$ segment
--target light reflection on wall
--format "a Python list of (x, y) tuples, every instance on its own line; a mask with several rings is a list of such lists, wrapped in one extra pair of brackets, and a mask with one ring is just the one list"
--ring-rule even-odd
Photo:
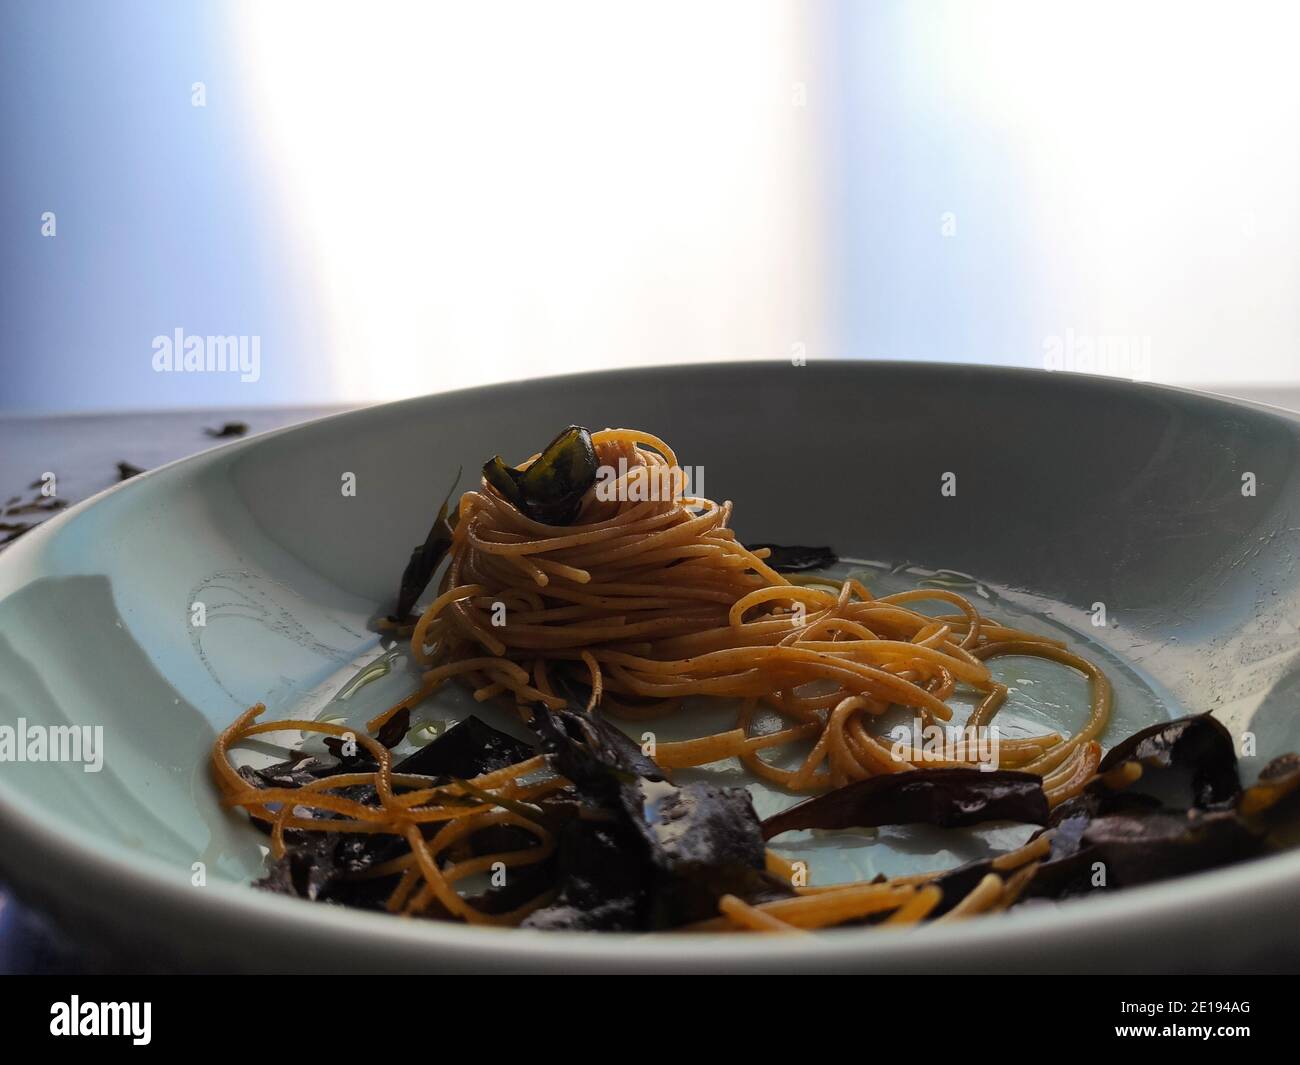
[(382, 398), (525, 376), (628, 364), (777, 356), (825, 353), (816, 121), (798, 84), (807, 76), (808, 26), (796, 3), (649, 4), (568, 3), (312, 6), (310, 15), (283, 4), (248, 3), (240, 13), (267, 152), (289, 216), (286, 220), (310, 265), (342, 389), (349, 398)]
[[(361, 402), (531, 375), (620, 365), (800, 355), (1068, 365), (1180, 383), (1300, 382), (1300, 66), (1292, 58), (1300, 7), (1262, 2), (1056, 4), (1025, 0), (666, 2), (293, 4), (51, 0), (0, 7), (0, 228), (0, 411)], [(151, 372), (151, 339), (180, 328), (192, 335), (260, 336), (260, 381)], [(58, 212), (58, 238), (39, 234), (44, 211)], [(207, 83), (207, 107), (190, 106), (191, 82)]]
[(835, 212), (843, 221), (836, 253), (842, 345), (856, 354), (1041, 365), (1054, 354), (1093, 352), (1092, 370), (1099, 351), (1147, 353), (1146, 377), (1181, 383), (1300, 380), (1300, 67), (1293, 59), (1300, 9), (1284, 4), (952, 2), (839, 6), (835, 51), (839, 76)]

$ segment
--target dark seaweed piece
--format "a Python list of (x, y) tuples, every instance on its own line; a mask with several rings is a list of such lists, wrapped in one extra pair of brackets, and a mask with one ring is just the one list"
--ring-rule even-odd
[(399, 856), (406, 850), (405, 840), (379, 834), (301, 833), (309, 838), (293, 841), (280, 859), (269, 861), (266, 876), (253, 883), (257, 888), (316, 901), (333, 902), (357, 908), (380, 909), (393, 889), (395, 877), (361, 879), (357, 876), (372, 866)]
[[(378, 833), (321, 833), (293, 831), (286, 834), (286, 853), (280, 860), (269, 862), (267, 875), (256, 886), (281, 893), (369, 908), (379, 908), (392, 890), (392, 878), (357, 880), (353, 877), (372, 865), (405, 853), (408, 844), (399, 838)], [(437, 739), (394, 765), (394, 772), (431, 777), (442, 782), (462, 777), (469, 778), (522, 761), (534, 754), (533, 747), (470, 716), (450, 729)], [(354, 756), (331, 761), (303, 755), (260, 770), (241, 769), (241, 776), (257, 787), (300, 787), (312, 781), (345, 772), (373, 770), (374, 761), (363, 747)], [(525, 896), (513, 905), (520, 905), (546, 888), (537, 875), (511, 872), (509, 890), (489, 891), (484, 894), (485, 906), (510, 910), (517, 891)], [(375, 790), (370, 784), (340, 789), (337, 793), (367, 804), (375, 803)], [(530, 834), (526, 843), (517, 842), (508, 849), (520, 849), (536, 842)], [(336, 755), (342, 752), (341, 745), (334, 748)]]
[(426, 588), (452, 542), (453, 529), (448, 517), (448, 509), (451, 497), (460, 478), (459, 469), (456, 479), (447, 494), (423, 543), (414, 548), (402, 575), (393, 619), (400, 621), (407, 618)]
[[(286, 834), (286, 852), (281, 858), (268, 860), (267, 875), (253, 885), (262, 889), (317, 901), (333, 902), (359, 908), (379, 909), (391, 892), (395, 877), (356, 879), (357, 875), (374, 865), (399, 856), (408, 849), (407, 843), (398, 837), (375, 833), (309, 832), (292, 830)], [(337, 793), (360, 803), (373, 804), (376, 800), (375, 789), (370, 784), (339, 788)], [(326, 819), (336, 819), (338, 814), (318, 815)]]
[(341, 737), (328, 736), (323, 739), (323, 744), (334, 758), (338, 759), (347, 772), (372, 772), (377, 764), (369, 751), (354, 740), (350, 743)]
[[(512, 911), (543, 894), (552, 887), (555, 875), (555, 855), (548, 859), (530, 864), (511, 867), (506, 873), (504, 883), (491, 886), (467, 899), (475, 908), (491, 914), (500, 914)], [(528, 850), (541, 845), (534, 833), (515, 825), (501, 824), (481, 829), (466, 838), (464, 842), (472, 856), (476, 857)]]
[(124, 481), (143, 473), (144, 469), (128, 462), (124, 461), (118, 461), (116, 465), (117, 467), (119, 482)]
[(663, 781), (642, 780), (621, 786), (615, 816), (603, 821), (572, 819), (560, 828), (556, 864), (559, 893), (554, 902), (526, 919), (524, 927), (575, 930), (630, 930), (665, 929), (716, 916), (718, 898), (732, 893), (754, 904), (791, 896), (792, 888), (764, 872), (765, 852), (757, 816), (744, 788), (722, 788), (696, 781), (680, 788)]
[(240, 767), (239, 772), (242, 777), (255, 787), (286, 788), (296, 788), (320, 779), (348, 771), (348, 765), (342, 761), (329, 762), (311, 756), (299, 755), (282, 762), (259, 769)]
[(498, 455), (485, 464), (482, 473), (489, 485), (527, 517), (546, 525), (567, 525), (576, 517), (583, 497), (596, 479), (599, 463), (588, 429), (570, 425), (556, 436), (535, 461), (524, 471), (511, 467)]
[(66, 500), (54, 496), (7, 507), (4, 512), (6, 516), (13, 516), (46, 512), (66, 508), (68, 504)]
[[(452, 726), (438, 737), (394, 764), (392, 772), (435, 778), (444, 783), (456, 779), (466, 780), (526, 760), (538, 753), (531, 745), (489, 725), (473, 714)], [(346, 768), (335, 771), (373, 771), (376, 762), (365, 748), (358, 746), (352, 755), (345, 755), (342, 737), (327, 737), (324, 742), (329, 751)], [(384, 728), (376, 738), (383, 742)], [(401, 726), (403, 736), (407, 727)]]
[(539, 707), (534, 712), (531, 724), (539, 736), (543, 750), (550, 755), (557, 771), (572, 782), (581, 791), (607, 799), (612, 798), (621, 786), (638, 778), (663, 782), (663, 772), (626, 733), (604, 719), (565, 709), (555, 710)]
[(998, 819), (1043, 825), (1048, 821), (1049, 811), (1040, 776), (1008, 770), (989, 771), (961, 768), (931, 768), (864, 779), (797, 804), (763, 821), (763, 835), (766, 840), (783, 832), (800, 829), (828, 829), (922, 823), (946, 827), (961, 827)]
[[(1059, 805), (1053, 813), (1049, 855), (1040, 862), (1022, 891), (1021, 900), (1063, 899), (1154, 882), (1251, 858), (1263, 852), (1262, 842), (1232, 811), (1170, 810), (1154, 806), (1148, 796), (1096, 796), (1084, 794)], [(991, 871), (1007, 878), (1019, 871), (997, 871), (991, 859), (983, 859), (951, 869), (930, 881), (942, 889), (943, 899), (927, 918), (937, 918), (955, 905)]]
[(394, 765), (393, 772), (442, 778), (468, 779), (518, 763), (531, 757), (537, 752), (531, 745), (491, 726), (472, 714), (450, 728), (440, 736)]
[(204, 427), (204, 433), (213, 438), (224, 438), (242, 436), (248, 432), (249, 426), (241, 421), (226, 422), (218, 429)]
[(557, 896), (551, 904), (536, 911), (523, 921), (523, 927), (552, 930), (639, 930), (645, 927), (651, 871), (645, 843), (626, 820), (594, 821), (574, 818), (563, 825), (559, 833), (554, 861), (555, 880), (560, 886)]
[(622, 800), (630, 822), (646, 843), (655, 875), (651, 890), (649, 920), (651, 928), (670, 928), (716, 916), (718, 898), (732, 893), (751, 902), (789, 895), (791, 890), (765, 874), (765, 848), (760, 823), (746, 789), (718, 787), (700, 780), (680, 786), (644, 779), (622, 787)]
[(1257, 783), (1242, 792), (1237, 805), (1237, 811), (1251, 828), (1260, 833), (1269, 847), (1279, 849), (1300, 845), (1300, 755), (1289, 753), (1273, 759), (1261, 772)]
[(1085, 847), (1091, 847), (1106, 864), (1108, 881), (1120, 887), (1141, 884), (1236, 862), (1260, 853), (1259, 842), (1232, 811), (1160, 811), (1108, 815), (1092, 820), (1083, 832), (1082, 841)]
[(378, 742), (386, 748), (391, 749), (404, 739), (410, 727), (410, 707), (404, 707), (381, 726), (375, 737)]
[[(1123, 790), (1154, 794), (1168, 805), (1183, 806), (1182, 802), (1169, 802), (1167, 793), (1174, 782), (1165, 772), (1189, 776), (1193, 805), (1203, 809), (1219, 808), (1232, 804), (1241, 792), (1233, 739), (1227, 729), (1208, 712), (1154, 725), (1129, 736), (1109, 751), (1099, 765), (1098, 774), (1104, 774), (1132, 760), (1143, 767), (1143, 776)], [(1098, 783), (1093, 789), (1105, 789), (1105, 783)]]
[(266, 875), (252, 883), (254, 887), (275, 893), (313, 900), (318, 899), (335, 874), (335, 865), (332, 859), (332, 841), (327, 833), (318, 838), (288, 847), (280, 859), (269, 860)]
[(1041, 864), (1025, 891), (1025, 897), (1062, 898), (1098, 890), (1130, 887), (1229, 864), (1262, 854), (1262, 842), (1232, 810), (1174, 810), (1138, 808), (1091, 817), (1079, 807), (1055, 829), (1050, 857)]
[(793, 573), (827, 569), (838, 563), (838, 557), (832, 549), (824, 546), (818, 547), (764, 543), (746, 544), (751, 551), (766, 548), (771, 552), (765, 563), (772, 569), (781, 573)]
[[(575, 855), (558, 861), (562, 881), (556, 903), (530, 918), (530, 927), (635, 927), (668, 928), (717, 915), (717, 898), (729, 892), (752, 902), (790, 895), (790, 888), (764, 873), (765, 851), (760, 824), (745, 788), (722, 788), (700, 781), (676, 787), (623, 731), (601, 719), (573, 710), (537, 708), (531, 722), (557, 771), (570, 780), (576, 793), (610, 817), (600, 832), (586, 832), (571, 843)], [(591, 887), (612, 882), (617, 886), (602, 895)], [(601, 853), (599, 864), (593, 861), (593, 851)]]
[(5, 523), (0, 523), (0, 531), (5, 534), (0, 540), (0, 545), (7, 544), (17, 539), (36, 526), (32, 523), (26, 522), (7, 522)]

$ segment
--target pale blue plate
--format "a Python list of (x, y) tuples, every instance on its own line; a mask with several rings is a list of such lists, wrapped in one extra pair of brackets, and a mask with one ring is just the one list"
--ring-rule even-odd
[[(270, 896), (246, 886), (262, 870), (262, 837), (217, 804), (207, 762), (213, 736), (252, 701), (265, 701), (275, 716), (338, 716), (357, 724), (414, 683), (403, 657), (385, 658), (365, 622), (392, 594), (406, 558), (458, 468), (474, 470), (491, 454), (524, 457), (566, 424), (643, 426), (670, 440), (684, 463), (706, 467), (708, 494), (734, 500), (742, 539), (831, 544), (881, 592), (931, 581), (961, 584), (990, 614), (1057, 635), (1106, 665), (1119, 695), (1107, 742), (1160, 718), (1210, 708), (1240, 737), (1252, 733), (1258, 754), (1241, 762), (1248, 778), (1273, 754), (1300, 747), (1297, 544), (1300, 539), (1300, 423), (1281, 412), (1167, 389), (1082, 377), (963, 367), (763, 363), (585, 375), (411, 400), (251, 438), (141, 476), (51, 520), (0, 556), (0, 723), (102, 725), (105, 757), (99, 773), (75, 763), (0, 763), (0, 868), (21, 891), (66, 919), (188, 966), (285, 970), (538, 969), (1189, 969), (1275, 966), (1300, 957), (1300, 855), (1288, 855), (1127, 893), (915, 932), (852, 930), (815, 937), (633, 937), (492, 931), (359, 913)], [(817, 883), (949, 865), (1023, 838), (1023, 828), (974, 833), (894, 832), (782, 837), (781, 849), (809, 861)], [(1010, 657), (996, 664), (1014, 694), (999, 719), (1010, 731), (1068, 727), (1083, 718), (1087, 687), (1069, 669)], [(416, 714), (436, 730), (473, 708), (500, 725), (509, 720), (449, 688)], [(707, 709), (658, 727), (664, 740), (727, 722), (727, 710)], [(755, 785), (761, 813), (791, 801)], [(735, 765), (696, 771), (748, 783)], [(943, 473), (957, 473), (956, 497), (938, 491)], [(205, 604), (207, 625), (191, 625), (194, 602)], [(340, 491), (344, 473), (356, 475), (356, 497)]]

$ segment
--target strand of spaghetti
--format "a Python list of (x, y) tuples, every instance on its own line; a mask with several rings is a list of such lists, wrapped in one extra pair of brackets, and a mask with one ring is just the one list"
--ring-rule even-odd
[(296, 789), (250, 789), (248, 784), (230, 765), (228, 755), (229, 745), (236, 739), (244, 739), (254, 735), (283, 731), (313, 732), (353, 740), (368, 751), (378, 764), (375, 782), (381, 801), (388, 802), (393, 798), (391, 774), (391, 756), (387, 748), (371, 737), (362, 733), (355, 733), (345, 726), (329, 722), (296, 720), (284, 720), (254, 723), (254, 719), (266, 710), (264, 704), (259, 703), (250, 708), (218, 738), (213, 750), (213, 766), (223, 790), (242, 794), (251, 791), (262, 798), (254, 800), (254, 805), (264, 806), (267, 802), (287, 801), (283, 798), (269, 798), (271, 792), (292, 792)]
[(770, 849), (766, 849), (765, 854), (765, 868), (768, 873), (789, 884), (793, 885), (796, 875), (795, 864)]
[(1094, 741), (1088, 741), (1077, 748), (1079, 753), (1071, 773), (1063, 779), (1054, 780), (1048, 785), (1048, 777), (1043, 781), (1050, 808), (1054, 808), (1063, 802), (1081, 793), (1086, 785), (1094, 776), (1102, 756), (1100, 745)]
[[(655, 504), (640, 504), (642, 515), (637, 515), (635, 508), (624, 517), (617, 517), (599, 526), (590, 526), (579, 532), (571, 532), (555, 535), (550, 527), (541, 527), (546, 532), (537, 538), (513, 542), (494, 542), (480, 526), (484, 515), (477, 515), (478, 520), (471, 523), (467, 536), (468, 545), (490, 555), (506, 556), (513, 555), (521, 556), (545, 552), (562, 552), (602, 546), (607, 542), (622, 539), (635, 541), (638, 537), (649, 539), (666, 531), (670, 534), (679, 529), (684, 522), (673, 524), (676, 515), (670, 511), (655, 512)], [(692, 529), (703, 529), (715, 524), (722, 511), (718, 504), (712, 504), (705, 513), (689, 520), (697, 522)], [(493, 512), (498, 514), (507, 506), (492, 499)], [(657, 540), (653, 546), (664, 547), (681, 540)]]
[(418, 689), (366, 723), (366, 730), (371, 733), (376, 733), (392, 718), (402, 711), (412, 709), (432, 693), (432, 689), (422, 684)]
[(447, 605), (458, 600), (483, 593), (486, 589), (476, 584), (469, 584), (452, 588), (438, 596), (419, 618), (411, 639), (411, 647), (414, 659), (421, 665), (428, 665), (429, 658), (425, 645), (425, 639), (430, 625), (436, 620)]
[(944, 721), (951, 717), (951, 709), (928, 692), (896, 676), (866, 664), (835, 656), (829, 656), (797, 646), (781, 647), (739, 648), (716, 651), (685, 660), (664, 662), (606, 651), (598, 652), (603, 660), (629, 666), (645, 673), (675, 674), (690, 671), (715, 673), (765, 660), (803, 665), (810, 674), (829, 678), (847, 678), (855, 682), (857, 692), (861, 694), (863, 682), (869, 682), (870, 691), (882, 689), (907, 705), (919, 705), (928, 708)]
[[(546, 756), (538, 755), (522, 762), (480, 775), (466, 782), (481, 790), (491, 790), (516, 779), (536, 772), (547, 765)], [(396, 797), (396, 804), (415, 808), (427, 803), (433, 798), (439, 795), (461, 796), (466, 793), (462, 783), (452, 782), (423, 790), (405, 793)]]
[(944, 923), (963, 919), (986, 910), (994, 904), (1002, 894), (1004, 883), (1001, 877), (994, 873), (989, 873), (963, 898), (951, 909), (935, 919), (935, 923)]
[(938, 600), (948, 602), (958, 607), (967, 620), (968, 632), (962, 646), (971, 647), (979, 640), (982, 618), (969, 601), (956, 593), (942, 589), (927, 588), (901, 592), (881, 597), (875, 602), (887, 604), (898, 604), (917, 601)]
[(387, 910), (391, 913), (397, 913), (401, 911), (418, 881), (417, 871), (413, 868), (408, 868), (402, 873), (397, 886), (385, 904)]
[(740, 627), (743, 623), (744, 616), (750, 609), (772, 601), (787, 602), (801, 602), (810, 606), (825, 607), (836, 603), (835, 598), (822, 591), (788, 585), (780, 585), (756, 590), (740, 598), (731, 606), (728, 617), (729, 624), (733, 627)]
[(1038, 835), (1024, 846), (993, 859), (990, 864), (996, 870), (1001, 872), (1018, 868), (1026, 863), (1045, 856), (1050, 853), (1052, 833), (1045, 832)]
[(763, 903), (756, 908), (767, 914), (800, 928), (818, 928), (895, 909), (915, 895), (915, 888), (882, 883), (855, 886), (836, 893), (805, 895)]
[(803, 934), (804, 930), (788, 923), (775, 916), (749, 904), (734, 895), (726, 894), (719, 899), (718, 906), (720, 912), (741, 928), (759, 932), (792, 933)]
[(857, 755), (859, 762), (869, 765), (875, 774), (888, 774), (908, 771), (914, 768), (912, 759), (898, 756), (892, 748), (887, 748), (875, 737), (868, 734), (860, 714), (848, 719), (847, 726), (846, 739)]
[(841, 657), (858, 652), (868, 654), (877, 659), (931, 663), (941, 667), (959, 679), (972, 684), (986, 684), (990, 681), (989, 670), (981, 665), (972, 666), (960, 659), (945, 655), (934, 647), (911, 642), (876, 639), (847, 641), (831, 643), (818, 641), (801, 642), (798, 646), (814, 651)]
[(552, 834), (540, 825), (507, 811), (500, 811), (448, 823), (427, 843), (416, 833), (419, 845), (407, 834), (426, 882), (407, 903), (406, 912), (419, 912), (435, 898), (447, 909), (472, 923), (493, 924), (504, 924), (500, 915), (487, 914), (468, 903), (451, 887), (451, 883), (436, 865), (436, 858), (453, 843), (486, 827), (502, 824), (523, 828), (535, 834), (543, 847), (554, 842)]
[(1009, 690), (1006, 685), (996, 682), (992, 682), (988, 693), (968, 718), (967, 726), (980, 728), (989, 726), (993, 718), (1006, 700)]
[(1048, 659), (1071, 667), (1081, 672), (1088, 678), (1091, 692), (1091, 702), (1089, 716), (1084, 726), (1069, 739), (1053, 747), (1038, 759), (1024, 767), (1025, 771), (1043, 774), (1055, 768), (1080, 744), (1097, 739), (1109, 721), (1113, 697), (1110, 682), (1103, 672), (1091, 662), (1058, 646), (1022, 640), (1012, 640), (983, 645), (975, 653), (983, 660), (1000, 655), (1017, 654)]
[(1015, 903), (1036, 874), (1041, 862), (1033, 862), (1017, 871), (1012, 876), (1008, 878), (998, 899), (990, 908), (990, 912), (999, 912), (1005, 910)]
[(591, 681), (591, 695), (586, 709), (588, 713), (593, 713), (600, 702), (603, 691), (603, 684), (602, 673), (598, 661), (590, 651), (584, 649), (581, 653), (581, 658), (589, 670)]
[(931, 884), (922, 887), (897, 910), (882, 921), (885, 925), (906, 924), (914, 924), (920, 922), (941, 902), (943, 894), (940, 888)]

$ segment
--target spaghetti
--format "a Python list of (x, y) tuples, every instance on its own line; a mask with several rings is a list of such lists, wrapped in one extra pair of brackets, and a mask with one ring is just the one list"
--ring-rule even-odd
[[(588, 710), (641, 721), (673, 713), (687, 696), (714, 696), (740, 701), (735, 730), (666, 751), (672, 769), (739, 756), (752, 772), (796, 792), (819, 792), (882, 772), (907, 771), (920, 756), (897, 758), (870, 727), (891, 706), (909, 707), (926, 723), (947, 722), (953, 713), (946, 701), (961, 683), (985, 696), (968, 725), (987, 728), (1006, 694), (984, 662), (1003, 653), (1042, 657), (1078, 669), (1088, 677), (1092, 694), (1089, 718), (1076, 735), (1004, 740), (998, 754), (1009, 764), (1046, 775), (1064, 764), (1081, 772), (1054, 777), (1056, 802), (1074, 793), (1110, 715), (1111, 689), (1104, 673), (1054, 640), (989, 622), (966, 598), (946, 589), (922, 589), (875, 598), (858, 579), (794, 581), (766, 565), (767, 549), (751, 551), (738, 541), (729, 525), (733, 505), (684, 494), (676, 456), (665, 442), (647, 433), (620, 429), (591, 434), (603, 468), (622, 471), (601, 495), (590, 491), (573, 525), (551, 527), (532, 521), (486, 486), (462, 496), (449, 561), (438, 595), (415, 624), (411, 650), (425, 669), (421, 692), (428, 694), (452, 677), (461, 677), (481, 700), (506, 694), (523, 710), (533, 703), (562, 707), (569, 701), (556, 693), (553, 675), (558, 669), (589, 688)], [(779, 770), (760, 758), (760, 749), (805, 741), (813, 746), (798, 770)], [(758, 702), (786, 718), (789, 727), (769, 738), (749, 735)], [(959, 613), (935, 617), (913, 609), (923, 600), (946, 602)], [(385, 723), (385, 714), (369, 723), (373, 731)]]
[[(795, 793), (821, 793), (876, 775), (910, 772), (926, 753), (888, 743), (875, 727), (886, 710), (903, 706), (928, 726), (951, 721), (958, 686), (982, 696), (967, 725), (986, 729), (1008, 694), (985, 663), (1008, 653), (1046, 658), (1084, 673), (1092, 691), (1089, 717), (1077, 733), (1002, 740), (998, 754), (1003, 764), (1039, 774), (1051, 806), (1080, 793), (1097, 771), (1112, 698), (1105, 674), (1054, 640), (991, 622), (967, 599), (947, 589), (923, 589), (876, 597), (856, 578), (790, 577), (770, 567), (768, 549), (748, 550), (731, 530), (732, 505), (689, 494), (671, 447), (648, 432), (614, 428), (590, 435), (602, 470), (615, 472), (587, 490), (568, 525), (548, 525), (529, 517), (486, 482), (461, 496), (444, 575), (411, 633), (411, 653), (423, 672), (419, 691), (367, 724), (372, 734), (453, 678), (469, 685), (478, 700), (506, 698), (527, 721), (537, 707), (585, 706), (587, 714), (645, 721), (679, 713), (686, 698), (711, 697), (736, 703), (734, 728), (657, 748), (654, 757), (667, 770), (737, 758), (755, 775)], [(242, 716), (217, 740), (213, 770), (227, 805), (240, 806), (269, 828), (273, 857), (284, 854), (286, 832), (382, 834), (405, 841), (407, 852), (364, 871), (363, 877), (396, 879), (384, 906), (394, 913), (445, 917), (477, 924), (515, 925), (555, 897), (549, 888), (500, 914), (475, 907), (456, 885), (493, 867), (532, 867), (550, 858), (557, 840), (534, 803), (568, 786), (540, 756), (452, 784), (394, 773), (390, 751), (370, 736), (357, 736), (375, 770), (335, 775), (296, 790), (256, 787), (230, 765), (229, 748), (255, 735), (290, 729), (343, 737), (343, 726), (305, 721), (259, 722), (260, 704)], [(939, 905), (940, 890), (926, 877), (795, 891), (794, 897), (753, 904), (728, 893), (720, 898), (717, 918), (695, 927), (788, 933), (865, 920), (894, 924), (921, 921)], [(985, 877), (942, 918), (952, 920), (1010, 905), (1047, 845), (1041, 842)], [(476, 834), (504, 826), (525, 834), (527, 845), (482, 855), (466, 845)], [(780, 768), (763, 754), (802, 743), (809, 748), (794, 768)], [(785, 722), (773, 732), (755, 733), (755, 715), (762, 705)], [(791, 865), (769, 850), (768, 870), (790, 879)], [(936, 616), (915, 608), (937, 600), (953, 610)], [(368, 802), (344, 794), (360, 786), (374, 789)], [(945, 764), (975, 765), (963, 756)]]

